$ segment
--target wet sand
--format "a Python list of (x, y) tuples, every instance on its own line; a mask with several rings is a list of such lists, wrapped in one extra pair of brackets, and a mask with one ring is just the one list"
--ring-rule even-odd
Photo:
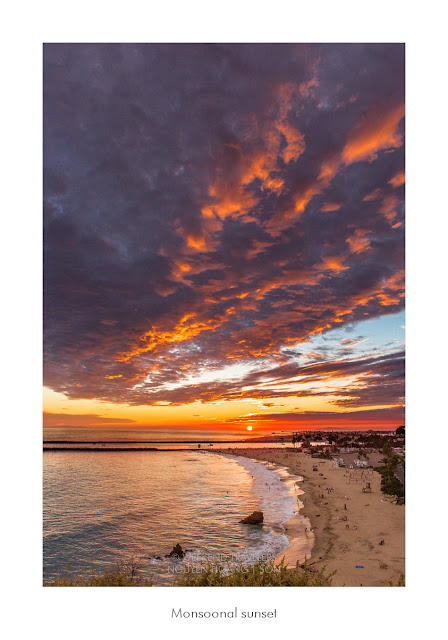
[[(316, 459), (293, 449), (266, 449), (226, 449), (221, 452), (270, 462), (287, 468), (291, 474), (303, 476), (303, 481), (297, 485), (305, 494), (297, 496), (298, 501), (304, 503), (299, 515), (308, 517), (312, 531), (305, 531), (305, 538), (311, 542), (304, 547), (310, 549), (306, 563), (319, 569), (325, 567), (326, 573), (336, 572), (332, 579), (332, 586), (389, 586), (391, 580), (395, 585), (405, 570), (405, 507), (393, 503), (382, 494), (380, 488), (380, 475), (373, 470), (343, 469), (335, 467), (332, 461)], [(284, 525), (291, 545), (280, 558), (284, 557), (287, 566), (294, 567), (298, 559), (301, 564), (304, 556), (303, 533), (303, 519), (296, 516)], [(362, 492), (367, 482), (371, 482), (371, 493)], [(384, 546), (378, 543), (384, 539)], [(317, 466), (317, 471), (313, 471), (313, 466)]]

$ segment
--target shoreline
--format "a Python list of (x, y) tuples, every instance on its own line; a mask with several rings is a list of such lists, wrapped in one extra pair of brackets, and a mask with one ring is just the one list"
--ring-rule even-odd
[[(281, 479), (287, 487), (289, 493), (295, 502), (296, 514), (282, 524), (289, 542), (289, 547), (275, 558), (275, 564), (279, 564), (283, 559), (287, 568), (296, 568), (297, 562), (301, 565), (311, 559), (313, 548), (315, 544), (315, 537), (310, 519), (304, 512), (304, 503), (302, 499), (305, 493), (302, 487), (304, 480), (302, 475), (293, 471), (288, 465), (261, 460), (256, 460), (262, 463), (264, 462), (275, 467), (273, 471), (281, 475)], [(285, 476), (281, 473), (285, 469)]]
[[(299, 507), (300, 512), (284, 525), (291, 545), (277, 560), (284, 557), (288, 567), (294, 567), (298, 560), (301, 565), (299, 544), (296, 537), (296, 518), (305, 517), (311, 524), (311, 533), (313, 537), (311, 557), (307, 559), (307, 565), (326, 570), (326, 574), (336, 571), (332, 579), (332, 586), (387, 586), (397, 583), (401, 575), (405, 573), (405, 506), (392, 503), (380, 490), (380, 475), (372, 470), (336, 468), (332, 461), (315, 458), (294, 449), (266, 449), (250, 449), (226, 450), (227, 453), (285, 467), (291, 476), (301, 476), (300, 489), (305, 493), (300, 496), (303, 507)], [(370, 482), (371, 493), (362, 492), (366, 482)], [(384, 544), (378, 545), (382, 539)]]
[(289, 519), (283, 522), (284, 533), (288, 539), (289, 547), (284, 551), (277, 555), (274, 561), (276, 565), (284, 558), (286, 566), (290, 568), (295, 568), (297, 563), (303, 564), (310, 559), (315, 540), (310, 519), (303, 513), (304, 503), (299, 498), (305, 494), (301, 486), (304, 479), (301, 475), (292, 471), (287, 465), (251, 455), (253, 449), (244, 449), (244, 455), (239, 454), (240, 449), (234, 450), (215, 450), (209, 452), (233, 458), (252, 459), (261, 464), (274, 473), (280, 476), (280, 480), (286, 485), (289, 494), (294, 501), (296, 513)]

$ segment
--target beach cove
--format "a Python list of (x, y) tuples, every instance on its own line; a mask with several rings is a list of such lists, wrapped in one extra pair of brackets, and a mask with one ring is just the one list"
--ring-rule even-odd
[[(294, 482), (298, 490), (296, 494), (300, 513), (284, 524), (290, 547), (276, 559), (284, 561), (288, 567), (294, 567), (297, 562), (303, 563), (305, 552), (308, 567), (319, 569), (324, 567), (327, 574), (334, 572), (331, 586), (389, 586), (391, 582), (395, 585), (405, 571), (405, 505), (393, 504), (392, 500), (380, 492), (380, 474), (370, 469), (366, 470), (339, 468), (330, 460), (317, 459), (294, 449), (274, 449), (266, 447), (262, 449), (215, 450), (216, 453), (236, 455), (286, 468), (293, 478), (300, 476), (304, 480)], [(362, 492), (366, 482), (370, 483), (371, 493)], [(310, 524), (310, 530), (306, 526), (307, 518)]]

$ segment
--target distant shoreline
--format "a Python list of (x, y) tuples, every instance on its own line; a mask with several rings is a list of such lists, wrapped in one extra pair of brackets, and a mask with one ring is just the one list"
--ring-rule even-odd
[(118, 452), (129, 451), (136, 452), (140, 451), (163, 452), (172, 452), (177, 451), (181, 452), (190, 451), (195, 451), (198, 449), (163, 449), (144, 447), (139, 448), (131, 447), (98, 448), (88, 447), (48, 447), (44, 446), (42, 451), (60, 451), (64, 452), (69, 451), (79, 451), (102, 452)]
[[(126, 451), (146, 451), (169, 452), (184, 452), (188, 451), (193, 452), (206, 452), (215, 451), (212, 449), (199, 449), (193, 446), (189, 448), (168, 448), (144, 447), (112, 447), (96, 448), (93, 446), (85, 447), (87, 446), (72, 446), (78, 443), (66, 443), (70, 446), (47, 446), (45, 442), (43, 445), (43, 451), (86, 451), (103, 452)], [(108, 442), (106, 443), (81, 443), (84, 444), (89, 444), (93, 445), (100, 444), (116, 444)]]
[(130, 440), (109, 440), (93, 441), (63, 440), (44, 440), (42, 444), (69, 444), (71, 445), (78, 444), (150, 444), (208, 444), (251, 444), (251, 441), (243, 440), (233, 440), (223, 441), (203, 440), (205, 441), (197, 440), (183, 440), (177, 441), (171, 440), (167, 441), (157, 440), (152, 440), (146, 441), (138, 440), (134, 441)]

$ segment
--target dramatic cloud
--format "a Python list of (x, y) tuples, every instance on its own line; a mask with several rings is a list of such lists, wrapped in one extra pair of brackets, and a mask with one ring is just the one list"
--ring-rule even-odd
[[(48, 44), (44, 50), (45, 385), (73, 399), (94, 399), (138, 405), (310, 395), (336, 396), (335, 407), (399, 405), (403, 399), (403, 355), (393, 348), (383, 355), (372, 350), (371, 357), (355, 357), (352, 347), (361, 341), (352, 336), (342, 348), (345, 355), (317, 353), (317, 364), (308, 365), (294, 348), (317, 335), (364, 320), (400, 312), (404, 304), (404, 49), (396, 44), (337, 45)], [(347, 387), (332, 383), (345, 378)]]

